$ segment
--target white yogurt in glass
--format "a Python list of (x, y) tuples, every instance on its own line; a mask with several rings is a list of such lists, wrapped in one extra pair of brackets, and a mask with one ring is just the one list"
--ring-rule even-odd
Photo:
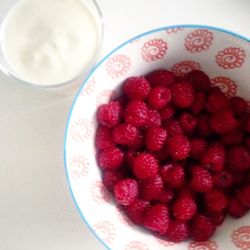
[(1, 32), (1, 44), (4, 56), (10, 66), (18, 77), (25, 81), (39, 85), (55, 85), (64, 83), (69, 81), (80, 75), (85, 68), (88, 67), (96, 53), (100, 42), (100, 28), (98, 27), (97, 20), (83, 0), (20, 0), (10, 9), (3, 22)]

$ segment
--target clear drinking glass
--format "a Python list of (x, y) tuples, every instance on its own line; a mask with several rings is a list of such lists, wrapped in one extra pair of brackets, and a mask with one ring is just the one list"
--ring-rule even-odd
[[(71, 85), (75, 82), (80, 80), (81, 81), (94, 65), (97, 59), (101, 48), (103, 37), (103, 19), (101, 11), (96, 1), (94, 0), (79, 0), (86, 5), (96, 21), (98, 32), (97, 30), (99, 36), (97, 48), (90, 62), (87, 66), (83, 68), (81, 74), (77, 75), (72, 79), (68, 81), (57, 84), (51, 85), (40, 85), (36, 83), (26, 81), (16, 74), (16, 73), (8, 63), (4, 55), (2, 46), (0, 46), (0, 70), (9, 77), (22, 83), (31, 85), (39, 88), (48, 89), (58, 89), (58, 87), (63, 88)], [(23, 0), (0, 0), (0, 29), (2, 29), (5, 16), (6, 16), (9, 11), (17, 2)]]

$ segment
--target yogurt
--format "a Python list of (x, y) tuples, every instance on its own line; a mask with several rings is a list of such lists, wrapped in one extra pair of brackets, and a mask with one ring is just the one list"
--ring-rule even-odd
[(98, 48), (100, 40), (100, 30), (96, 19), (94, 15), (86, 4), (84, 4), (84, 0), (19, 0), (10, 10), (4, 19), (1, 31), (1, 44), (4, 56), (9, 65), (18, 77), (25, 81), (40, 85), (57, 85), (71, 80), (80, 74), (92, 61)]

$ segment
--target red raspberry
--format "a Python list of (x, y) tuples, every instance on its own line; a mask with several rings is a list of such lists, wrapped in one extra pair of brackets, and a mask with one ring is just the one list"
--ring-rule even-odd
[(190, 233), (192, 237), (195, 241), (205, 241), (209, 239), (214, 233), (216, 229), (216, 228), (212, 221), (208, 218), (204, 216), (200, 215), (196, 215), (192, 221), (191, 224)]
[(185, 174), (184, 170), (182, 166), (178, 164), (169, 164), (162, 166), (160, 170), (160, 173), (162, 177), (164, 182), (171, 188), (180, 188), (184, 185), (185, 179)]
[(134, 173), (138, 179), (146, 179), (148, 178), (157, 176), (159, 168), (158, 162), (157, 161), (152, 154), (146, 153), (142, 153), (139, 155), (134, 159), (133, 168)]
[(161, 176), (158, 175), (158, 176), (146, 179), (146, 180), (141, 181), (140, 186), (140, 193), (143, 200), (151, 201), (154, 200), (158, 200), (160, 197), (164, 189), (164, 185)]
[(119, 102), (118, 101), (114, 101), (107, 104), (104, 104), (99, 107), (97, 111), (97, 119), (100, 124), (107, 127), (111, 128), (115, 126), (119, 123), (121, 115), (121, 107)]
[(115, 147), (113, 148), (108, 148), (103, 150), (98, 153), (97, 158), (98, 164), (101, 169), (106, 170), (114, 170), (119, 168), (123, 163), (124, 158), (124, 154), (119, 148)]
[(234, 146), (229, 149), (228, 152), (227, 162), (229, 166), (232, 170), (241, 171), (243, 171), (249, 168), (250, 166), (250, 158), (248, 152), (241, 146)]
[(109, 192), (113, 192), (114, 187), (117, 182), (123, 178), (123, 173), (116, 171), (107, 171), (103, 172), (103, 180), (102, 178), (104, 186), (106, 187)]
[(210, 170), (215, 172), (220, 171), (224, 168), (225, 158), (225, 149), (223, 145), (219, 142), (212, 143), (214, 144), (209, 145), (202, 156), (201, 163), (202, 161), (203, 166)]
[(206, 212), (205, 216), (210, 219), (215, 226), (218, 226), (222, 224), (225, 219), (226, 215), (225, 211), (220, 211), (222, 212)]
[(161, 126), (161, 116), (159, 112), (157, 110), (149, 109), (148, 112), (148, 119), (147, 126)]
[(183, 222), (173, 221), (174, 220), (170, 221), (168, 229), (166, 235), (169, 241), (174, 242), (179, 242), (183, 241), (187, 239), (189, 235), (189, 229), (187, 224)]
[(174, 81), (175, 77), (173, 73), (169, 71), (161, 69), (160, 70), (156, 70), (150, 73), (146, 76), (146, 78), (150, 83), (152, 87), (159, 86), (167, 86), (171, 85)]
[(207, 144), (205, 140), (201, 138), (193, 138), (195, 139), (191, 139), (190, 142), (191, 147), (190, 156), (191, 157), (195, 159), (199, 159), (204, 152), (206, 148)]
[(221, 134), (226, 134), (234, 130), (237, 126), (237, 121), (234, 117), (232, 112), (229, 110), (224, 110), (211, 116), (210, 121), (211, 127), (216, 133)]
[(190, 186), (184, 186), (183, 188), (178, 190), (178, 196), (181, 197), (188, 197), (194, 199), (196, 198), (195, 192), (192, 190)]
[(228, 213), (231, 217), (235, 218), (239, 218), (245, 215), (248, 209), (248, 208), (243, 205), (237, 198), (233, 197), (229, 200), (228, 209)]
[(250, 184), (248, 184), (244, 186), (239, 190), (238, 194), (238, 198), (241, 203), (248, 208), (250, 208)]
[(102, 126), (98, 126), (95, 137), (95, 145), (97, 149), (102, 149), (114, 147), (115, 145), (112, 138), (112, 130), (109, 128)]
[(204, 168), (199, 166), (195, 166), (192, 170), (192, 178), (190, 184), (192, 189), (197, 192), (205, 193), (210, 191), (213, 185), (213, 180), (211, 174)]
[(197, 120), (192, 114), (185, 112), (180, 115), (179, 122), (181, 127), (184, 132), (185, 133), (189, 134), (193, 132), (194, 132), (195, 129), (197, 125)]
[(118, 144), (124, 145), (128, 145), (133, 144), (137, 136), (138, 138), (139, 134), (139, 130), (135, 127), (129, 124), (120, 124), (116, 126), (113, 131), (113, 141)]
[(136, 99), (139, 100), (145, 100), (148, 95), (150, 91), (150, 85), (148, 81), (143, 77), (130, 77), (125, 81), (123, 86), (123, 90), (128, 97), (132, 100)]
[(126, 178), (128, 179), (124, 179), (117, 182), (114, 187), (114, 192), (115, 198), (118, 203), (122, 205), (128, 205), (132, 203), (138, 195), (139, 193), (138, 184), (135, 179)]
[(156, 109), (160, 109), (162, 108), (170, 102), (171, 98), (171, 93), (169, 89), (165, 87), (159, 86), (152, 89), (151, 90), (147, 99), (148, 104), (151, 108)]
[(166, 140), (167, 136), (167, 133), (165, 129), (155, 126), (151, 126), (153, 127), (149, 127), (146, 133), (146, 145), (148, 150), (151, 151), (156, 151), (161, 149), (163, 145)]
[(244, 171), (234, 171), (232, 172), (233, 178), (233, 185), (236, 186), (243, 186), (241, 185), (247, 182), (247, 177), (248, 177), (246, 172)]
[(148, 110), (147, 105), (143, 102), (138, 100), (134, 100), (129, 102), (125, 110), (124, 116), (126, 123), (129, 123), (134, 126), (139, 127), (147, 125), (148, 119)]
[(188, 221), (195, 215), (197, 211), (197, 207), (195, 201), (190, 197), (186, 196), (178, 198), (173, 204), (172, 207), (172, 213), (176, 220), (181, 222), (185, 222)]
[(164, 235), (167, 231), (169, 224), (169, 212), (167, 206), (166, 206), (162, 204), (157, 204), (155, 205), (154, 205), (147, 211), (144, 222), (144, 226), (147, 228), (157, 232), (162, 235)]
[(210, 93), (208, 96), (207, 103), (207, 110), (211, 113), (218, 113), (216, 112), (222, 111), (229, 108), (230, 107), (230, 103), (228, 98), (226, 97), (224, 93), (222, 93), (220, 89), (217, 87), (213, 88), (211, 88)]
[(173, 84), (171, 88), (172, 96), (172, 101), (174, 104), (176, 106), (180, 108), (187, 108), (191, 106), (193, 102), (194, 98), (194, 91), (192, 86), (190, 82), (182, 80), (184, 81)]
[(188, 157), (190, 152), (190, 143), (187, 137), (183, 135), (179, 134), (180, 135), (175, 135), (169, 138), (167, 142), (167, 144), (169, 148), (170, 155), (175, 159), (180, 160), (184, 159)]
[(159, 202), (166, 203), (166, 204), (169, 203), (174, 199), (175, 195), (172, 189), (165, 189), (162, 193), (160, 197), (159, 198)]
[(128, 216), (134, 224), (142, 225), (145, 217), (145, 215), (147, 211), (150, 207), (150, 203), (146, 201), (139, 199), (135, 199), (131, 204), (125, 207), (125, 210)]
[(168, 120), (165, 127), (167, 131), (167, 133), (169, 136), (173, 136), (179, 134), (183, 134), (183, 131), (182, 130), (179, 122), (175, 120)]
[(188, 73), (187, 78), (193, 85), (194, 89), (197, 91), (208, 91), (210, 89), (211, 85), (211, 83), (209, 77), (203, 72), (199, 70), (195, 70)]
[(228, 200), (226, 196), (221, 190), (217, 189), (212, 189), (212, 190), (205, 194), (204, 197), (205, 204), (208, 211), (215, 212), (220, 212), (226, 208), (228, 204)]
[(224, 170), (224, 171), (217, 173), (213, 176), (213, 181), (215, 186), (222, 189), (227, 189), (231, 187), (233, 183), (233, 177), (232, 173), (227, 170)]
[(171, 105), (169, 105), (167, 106), (161, 110), (160, 115), (162, 120), (169, 120), (173, 116), (175, 112), (175, 108)]
[(233, 113), (236, 115), (240, 115), (246, 112), (247, 110), (247, 103), (243, 98), (235, 96), (236, 97), (232, 97), (230, 98), (230, 102), (232, 109)]
[(198, 117), (198, 125), (197, 125), (199, 133), (201, 136), (206, 137), (210, 136), (212, 133), (212, 129), (210, 125), (209, 118), (209, 116), (205, 114), (204, 114)]
[(128, 144), (129, 148), (137, 150), (141, 149), (144, 145), (144, 140), (143, 135), (139, 130), (138, 132), (133, 142), (132, 141), (129, 145)]
[(233, 131), (227, 134), (224, 134), (221, 138), (221, 139), (224, 144), (225, 145), (230, 146), (239, 145), (241, 144), (243, 139), (243, 135), (241, 131), (236, 130), (234, 131)]
[(204, 92), (198, 92), (194, 94), (194, 100), (191, 106), (191, 110), (194, 115), (196, 115), (200, 113), (205, 109), (206, 105), (206, 97)]

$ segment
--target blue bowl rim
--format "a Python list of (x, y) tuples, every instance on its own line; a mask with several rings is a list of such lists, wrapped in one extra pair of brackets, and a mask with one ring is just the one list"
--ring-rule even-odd
[(90, 72), (83, 82), (76, 95), (71, 106), (68, 117), (66, 127), (64, 138), (64, 165), (66, 176), (66, 178), (68, 185), (70, 193), (73, 199), (73, 201), (83, 221), (84, 221), (88, 228), (99, 242), (108, 250), (112, 250), (96, 233), (95, 231), (88, 222), (80, 208), (74, 195), (69, 178), (68, 170), (67, 165), (66, 147), (69, 126), (71, 119), (72, 113), (74, 109), (77, 100), (83, 88), (93, 74), (100, 65), (105, 61), (113, 54), (122, 47), (137, 39), (150, 34), (165, 30), (176, 28), (200, 28), (213, 30), (228, 34), (243, 40), (247, 42), (250, 42), (250, 38), (248, 38), (235, 32), (228, 30), (223, 28), (205, 25), (187, 24), (182, 24), (178, 25), (175, 25), (165, 26), (150, 30), (146, 32), (140, 34), (132, 38), (121, 44), (114, 49), (101, 59), (96, 65)]

